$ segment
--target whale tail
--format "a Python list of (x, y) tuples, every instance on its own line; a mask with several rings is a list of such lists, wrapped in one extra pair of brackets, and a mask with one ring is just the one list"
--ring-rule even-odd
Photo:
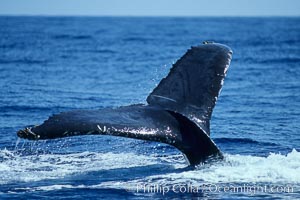
[(133, 105), (116, 108), (107, 108), (96, 110), (78, 110), (61, 113), (50, 117), (40, 125), (26, 128), (17, 132), (19, 137), (33, 140), (50, 139), (79, 135), (95, 134), (119, 136), (161, 142), (166, 143), (175, 147), (185, 154), (191, 165), (196, 165), (212, 157), (222, 157), (221, 153), (209, 136), (210, 132), (209, 123), (213, 109), (223, 84), (224, 79), (231, 60), (232, 52), (229, 47), (219, 44), (209, 44), (211, 43), (193, 47), (187, 51), (185, 55), (175, 63), (166, 78), (162, 79), (159, 84), (147, 98), (148, 105)]

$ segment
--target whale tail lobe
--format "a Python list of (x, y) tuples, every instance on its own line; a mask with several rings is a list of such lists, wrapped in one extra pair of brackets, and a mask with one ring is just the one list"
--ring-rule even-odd
[(224, 79), (232, 57), (232, 50), (228, 47), (224, 45), (215, 43), (209, 43), (190, 48), (175, 64), (174, 64), (166, 78), (163, 78), (158, 85), (147, 98), (147, 102), (151, 105), (159, 106), (165, 109), (180, 113), (185, 116), (198, 125), (210, 136), (210, 132), (209, 123), (212, 113), (214, 107), (222, 87)]

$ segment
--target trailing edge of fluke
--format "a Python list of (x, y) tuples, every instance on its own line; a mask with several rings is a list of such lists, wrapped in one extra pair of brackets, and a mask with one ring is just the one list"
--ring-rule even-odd
[(163, 78), (158, 85), (150, 94), (147, 98), (147, 104), (138, 104), (114, 108), (107, 108), (96, 110), (76, 110), (65, 112), (51, 116), (43, 124), (36, 126), (28, 127), (16, 133), (19, 137), (31, 140), (39, 140), (91, 134), (100, 135), (110, 135), (126, 137), (165, 143), (173, 146), (180, 150), (186, 157), (191, 165), (196, 165), (211, 158), (222, 158), (222, 154), (210, 137), (210, 121), (212, 113), (214, 107), (222, 87), (224, 79), (232, 57), (232, 50), (228, 47), (219, 43), (204, 42), (203, 44), (191, 48), (173, 65), (167, 77)]

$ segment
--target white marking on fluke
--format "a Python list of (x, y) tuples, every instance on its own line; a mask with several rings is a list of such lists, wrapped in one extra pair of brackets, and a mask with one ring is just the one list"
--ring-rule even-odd
[(166, 97), (158, 95), (155, 95), (153, 94), (151, 95), (159, 98), (162, 98), (170, 101), (177, 102), (176, 100)]
[(36, 138), (38, 138), (36, 139), (40, 138), (40, 135), (36, 134), (30, 130), (32, 129), (30, 128), (26, 128), (26, 130)]
[(101, 133), (102, 132), (103, 132), (100, 126), (98, 124), (97, 127)]

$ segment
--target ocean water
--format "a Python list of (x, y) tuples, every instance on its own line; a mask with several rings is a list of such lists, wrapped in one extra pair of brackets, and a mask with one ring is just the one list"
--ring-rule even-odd
[[(96, 17), (9, 17), (1, 16), (0, 22), (0, 199), (37, 199), (41, 198), (54, 199), (156, 199), (167, 198), (174, 199), (273, 199), (300, 198), (300, 32), (300, 18), (154, 18)], [(211, 123), (211, 137), (224, 153), (226, 159), (220, 162), (203, 164), (194, 169), (188, 168), (185, 159), (179, 151), (168, 145), (153, 142), (107, 136), (82, 136), (35, 142), (18, 139), (15, 131), (28, 125), (41, 123), (52, 114), (75, 109), (94, 109), (106, 107), (114, 107), (136, 103), (144, 103), (147, 96), (161, 79), (165, 76), (173, 63), (184, 54), (187, 49), (206, 40), (211, 40), (228, 45), (234, 50), (233, 58), (220, 96), (214, 111)]]

